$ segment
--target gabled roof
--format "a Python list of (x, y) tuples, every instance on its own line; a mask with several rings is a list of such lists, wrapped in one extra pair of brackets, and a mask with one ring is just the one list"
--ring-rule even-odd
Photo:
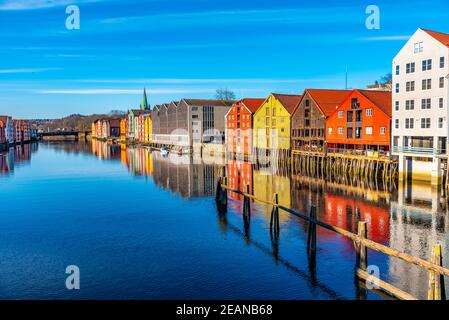
[(183, 100), (187, 105), (194, 106), (215, 106), (228, 107), (232, 106), (235, 102), (234, 100), (229, 100), (227, 101), (221, 100), (201, 99), (183, 99)]
[(449, 47), (449, 34), (444, 33), (440, 32), (433, 31), (425, 29), (422, 29), (423, 31), (427, 33), (434, 38), (440, 42), (444, 45), (448, 47)]
[(272, 95), (280, 102), (287, 111), (291, 114), (295, 111), (296, 107), (299, 103), (301, 101), (302, 95), (295, 95), (279, 94), (273, 93)]
[(330, 116), (343, 101), (351, 94), (352, 90), (345, 90), (313, 89), (306, 89), (305, 93), (307, 92), (321, 111), (326, 117)]
[(264, 103), (265, 99), (257, 98), (245, 98), (240, 101), (251, 113), (255, 113), (260, 107), (263, 103)]
[(383, 91), (361, 90), (357, 90), (372, 102), (384, 112), (384, 113), (390, 117), (392, 117), (392, 93), (390, 92)]

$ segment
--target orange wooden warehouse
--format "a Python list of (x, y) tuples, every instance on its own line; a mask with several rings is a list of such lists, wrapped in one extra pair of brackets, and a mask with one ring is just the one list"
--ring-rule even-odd
[(385, 154), (389, 154), (390, 148), (390, 136), (392, 112), (391, 92), (380, 91), (360, 90), (355, 89), (344, 101), (326, 121), (326, 132), (328, 153), (362, 152), (360, 153), (379, 152)]
[(253, 115), (260, 107), (264, 103), (265, 99), (258, 99), (246, 98), (235, 103), (228, 112), (225, 117), (226, 121), (226, 135), (227, 139), (226, 144), (228, 153), (241, 154), (246, 156), (252, 154), (253, 142)]

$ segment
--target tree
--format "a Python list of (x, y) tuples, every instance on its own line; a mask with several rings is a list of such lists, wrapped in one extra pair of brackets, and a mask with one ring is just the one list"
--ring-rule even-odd
[(382, 77), (381, 76), (380, 82), (381, 84), (390, 89), (392, 89), (392, 75), (391, 73), (387, 73), (387, 74)]
[(235, 100), (236, 98), (236, 96), (234, 92), (226, 88), (220, 88), (216, 90), (216, 99), (218, 100), (222, 100), (226, 101), (231, 100)]

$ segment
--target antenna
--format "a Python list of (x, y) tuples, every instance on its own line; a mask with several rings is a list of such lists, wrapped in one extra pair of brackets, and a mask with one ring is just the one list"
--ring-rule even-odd
[(348, 68), (346, 64), (345, 82), (345, 90), (348, 90)]

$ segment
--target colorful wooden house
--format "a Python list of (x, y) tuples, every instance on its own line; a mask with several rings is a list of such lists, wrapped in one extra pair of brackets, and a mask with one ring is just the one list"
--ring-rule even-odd
[(144, 128), (144, 142), (147, 143), (152, 143), (152, 113), (150, 112), (146, 114), (145, 113)]
[(235, 103), (228, 112), (225, 117), (226, 121), (226, 142), (227, 152), (235, 154), (239, 154), (247, 156), (252, 154), (253, 146), (253, 117), (255, 113), (260, 107), (264, 103), (265, 99), (260, 99), (246, 98)]
[(253, 117), (253, 144), (255, 149), (267, 153), (270, 151), (276, 154), (284, 153), (288, 154), (290, 150), (290, 141), (291, 123), (290, 119), (302, 96), (300, 95), (270, 94), (270, 95), (255, 113)]
[(292, 116), (292, 131), (291, 135), (292, 143), (292, 154), (311, 153), (316, 154), (325, 155), (326, 151), (326, 119), (335, 112), (335, 111), (343, 102), (347, 98), (351, 92), (350, 90), (306, 89), (300, 102)]
[(120, 141), (122, 142), (126, 142), (128, 140), (127, 135), (128, 130), (127, 132), (128, 123), (127, 125), (128, 120), (127, 116), (126, 118), (122, 118), (120, 121)]
[(392, 108), (392, 92), (363, 90), (353, 90), (352, 92), (327, 120), (326, 125), (328, 153), (345, 153), (358, 154), (370, 156), (389, 155), (390, 147)]
[(5, 146), (7, 142), (6, 137), (6, 122), (3, 122), (1, 119), (0, 122), (0, 148), (4, 147)]

